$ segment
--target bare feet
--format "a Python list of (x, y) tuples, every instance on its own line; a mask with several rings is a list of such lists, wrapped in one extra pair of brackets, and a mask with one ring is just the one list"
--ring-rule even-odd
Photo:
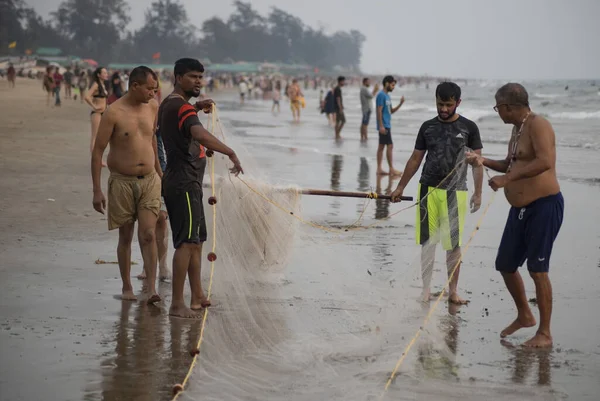
[(198, 319), (201, 315), (188, 308), (184, 305), (171, 305), (169, 312), (169, 315), (172, 316), (183, 318), (192, 319)]
[(403, 173), (404, 172), (394, 169), (392, 169), (390, 173), (392, 176), (397, 177), (402, 175)]
[(153, 304), (161, 301), (162, 300), (160, 296), (157, 294), (153, 294), (148, 298), (147, 303), (148, 305), (152, 305)]
[(503, 330), (500, 335), (502, 339), (512, 334), (522, 328), (532, 327), (536, 325), (536, 321), (533, 315), (523, 317), (519, 317)]
[(141, 271), (143, 272), (137, 276), (137, 279), (140, 280), (145, 280), (147, 278), (146, 273), (145, 271)]
[(133, 290), (124, 290), (122, 291), (121, 300), (130, 301), (136, 301), (137, 299), (137, 298), (133, 292)]
[(163, 282), (168, 281), (171, 279), (171, 274), (167, 268), (165, 267), (160, 267), (159, 265), (159, 281)]
[(203, 296), (203, 297), (197, 299), (193, 299), (190, 306), (192, 310), (198, 310), (209, 307), (212, 305), (210, 300)]
[(471, 302), (469, 300), (465, 300), (458, 296), (459, 295), (455, 293), (449, 296), (449, 302), (456, 305), (465, 305)]
[(549, 335), (543, 334), (538, 332), (535, 336), (523, 344), (523, 347), (532, 348), (547, 348), (552, 347), (553, 343), (553, 338)]
[(377, 175), (380, 176), (384, 176), (389, 175), (389, 173), (385, 171), (381, 170), (377, 170)]

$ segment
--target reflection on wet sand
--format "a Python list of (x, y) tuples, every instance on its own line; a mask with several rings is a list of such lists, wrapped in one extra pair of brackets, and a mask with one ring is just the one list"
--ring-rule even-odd
[[(341, 187), (340, 181), (343, 164), (343, 156), (337, 154), (332, 156), (330, 188), (335, 191), (340, 191)], [(331, 208), (337, 212), (330, 212), (330, 215), (335, 216), (339, 215), (339, 212), (341, 204), (341, 199), (337, 197), (333, 197), (330, 204)]]
[[(116, 331), (114, 337), (115, 355), (101, 362), (103, 381), (101, 387), (101, 400), (155, 400), (168, 399), (173, 384), (181, 382), (191, 363), (190, 349), (195, 348), (200, 331), (201, 321), (170, 318), (163, 308), (147, 305), (143, 302), (122, 302), (119, 319), (115, 325)], [(96, 394), (87, 393), (86, 400), (98, 399)], [(163, 300), (166, 295), (165, 286), (161, 286)], [(167, 327), (170, 334), (167, 336)]]
[(551, 350), (545, 349), (532, 349), (514, 346), (510, 341), (502, 340), (500, 344), (511, 350), (512, 356), (508, 363), (512, 368), (512, 372), (511, 381), (518, 384), (528, 384), (533, 366), (537, 361), (537, 380), (533, 376), (531, 384), (535, 383), (540, 386), (551, 386)]
[[(371, 190), (369, 183), (370, 183), (369, 176), (369, 167), (367, 159), (364, 157), (360, 158), (359, 170), (357, 179), (358, 183), (357, 190), (361, 192), (366, 192)], [(357, 202), (357, 214), (359, 215), (363, 213), (364, 207), (364, 202)]]

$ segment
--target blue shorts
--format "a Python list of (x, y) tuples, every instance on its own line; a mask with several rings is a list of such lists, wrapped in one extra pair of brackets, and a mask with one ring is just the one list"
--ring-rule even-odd
[(526, 261), (529, 272), (540, 273), (548, 272), (553, 245), (562, 225), (564, 209), (564, 201), (561, 191), (557, 194), (541, 198), (522, 208), (511, 207), (496, 259), (496, 270), (506, 273), (514, 273)]
[(369, 124), (371, 112), (370, 110), (364, 113), (363, 114), (362, 121), (362, 125), (368, 126)]

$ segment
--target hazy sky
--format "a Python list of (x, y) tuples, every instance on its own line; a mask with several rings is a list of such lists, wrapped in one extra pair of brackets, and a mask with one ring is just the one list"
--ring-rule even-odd
[[(267, 12), (273, 4), (299, 17), (308, 25), (325, 27), (327, 31), (359, 29), (367, 38), (363, 51), (362, 70), (373, 73), (426, 74), (476, 78), (523, 79), (600, 78), (600, 0), (410, 0), (251, 0), (252, 5), (261, 12)], [(204, 19), (217, 15), (226, 18), (232, 10), (232, 0), (182, 0), (193, 23), (200, 28)], [(143, 13), (152, 0), (128, 0), (131, 6), (132, 28), (138, 28), (143, 22)], [(25, 0), (44, 16), (56, 9), (61, 0)]]

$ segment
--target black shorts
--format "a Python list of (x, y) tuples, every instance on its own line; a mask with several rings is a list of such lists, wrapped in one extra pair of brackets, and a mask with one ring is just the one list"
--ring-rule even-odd
[(346, 121), (345, 114), (344, 112), (336, 111), (336, 122), (339, 124), (344, 124)]
[(393, 143), (391, 135), (391, 129), (387, 128), (386, 129), (386, 134), (383, 134), (379, 133), (379, 144), (382, 145), (392, 145)]
[(185, 192), (170, 192), (165, 191), (163, 195), (170, 222), (174, 247), (177, 249), (184, 243), (188, 243), (199, 244), (206, 241), (207, 237), (207, 231), (205, 218), (202, 201), (203, 197), (203, 193), (201, 189), (197, 189)]

